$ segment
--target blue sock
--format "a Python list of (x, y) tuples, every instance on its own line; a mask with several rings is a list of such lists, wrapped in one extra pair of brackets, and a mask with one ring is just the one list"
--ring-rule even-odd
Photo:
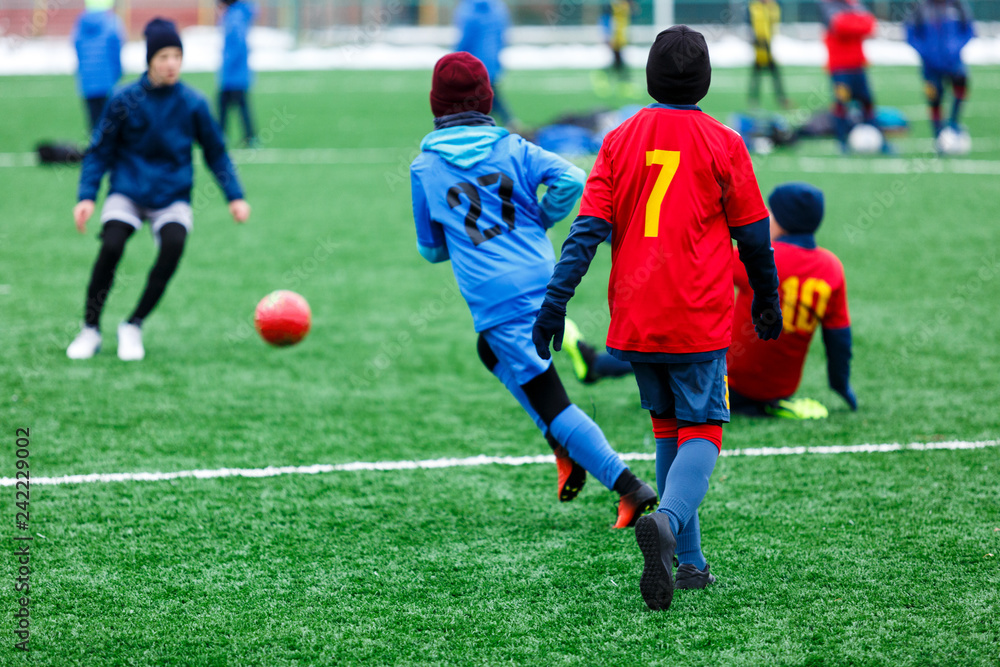
[[(704, 570), (707, 564), (701, 550), (700, 527), (697, 510), (681, 531), (675, 535), (677, 540), (677, 547), (676, 554), (679, 563), (687, 563), (695, 565), (699, 570)], [(656, 471), (658, 494), (660, 498), (664, 497), (667, 476), (678, 451), (677, 438), (656, 438)]]
[(523, 390), (516, 380), (512, 370), (500, 360), (493, 369), (492, 372), (506, 387), (532, 419), (543, 434), (547, 433), (547, 427), (533, 408)]
[(705, 570), (707, 562), (701, 550), (701, 540), (699, 519), (697, 509), (680, 533), (676, 535), (677, 542), (676, 555), (680, 564), (692, 564), (700, 570)]
[(627, 467), (618, 455), (610, 446), (599, 426), (577, 406), (572, 404), (554, 418), (549, 427), (549, 432), (567, 451), (570, 457), (584, 468), (610, 490), (621, 474)]
[(696, 511), (707, 491), (709, 478), (717, 461), (719, 450), (715, 444), (705, 438), (692, 438), (681, 445), (667, 475), (665, 486), (665, 492), (662, 496), (658, 512), (667, 514), (675, 536), (680, 535)]
[(960, 112), (962, 104), (962, 100), (955, 98), (953, 101), (949, 125), (957, 131), (959, 128), (959, 122)]
[(656, 458), (655, 460), (658, 497), (663, 498), (665, 490), (667, 476), (671, 466), (677, 454), (678, 447), (677, 442), (677, 437), (673, 438), (656, 438)]

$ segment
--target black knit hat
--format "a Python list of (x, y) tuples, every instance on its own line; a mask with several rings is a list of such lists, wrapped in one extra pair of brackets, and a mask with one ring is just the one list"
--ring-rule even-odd
[(147, 46), (147, 53), (146, 60), (148, 65), (158, 50), (169, 47), (175, 47), (179, 48), (183, 51), (181, 40), (175, 25), (172, 21), (158, 17), (151, 20), (146, 26), (144, 30)]
[(777, 186), (769, 196), (768, 203), (772, 213), (779, 226), (791, 234), (814, 234), (819, 227), (824, 214), (824, 195), (820, 189), (810, 184), (802, 182), (791, 182)]
[(707, 94), (711, 80), (711, 67), (707, 45), (702, 34), (684, 25), (677, 25), (660, 32), (650, 50), (646, 68), (647, 89), (651, 97), (663, 104), (696, 104)]

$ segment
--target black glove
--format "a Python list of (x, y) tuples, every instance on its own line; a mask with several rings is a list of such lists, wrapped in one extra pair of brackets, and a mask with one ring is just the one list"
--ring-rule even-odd
[(755, 293), (751, 308), (752, 319), (758, 338), (762, 340), (776, 340), (783, 329), (781, 306), (777, 293), (773, 293), (769, 298), (763, 298)]
[(549, 344), (551, 340), (553, 349), (557, 351), (561, 350), (564, 332), (566, 312), (565, 308), (561, 308), (545, 300), (541, 306), (532, 330), (532, 339), (538, 354), (542, 359), (549, 359), (551, 355), (549, 349)]

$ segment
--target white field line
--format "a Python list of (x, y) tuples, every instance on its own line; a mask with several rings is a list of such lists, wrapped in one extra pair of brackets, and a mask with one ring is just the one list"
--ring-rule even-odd
[[(497, 465), (517, 466), (554, 462), (554, 456), (546, 455), (514, 457), (481, 455), (467, 458), (447, 458), (413, 461), (354, 462), (338, 464), (317, 464), (306, 466), (269, 466), (265, 468), (223, 468), (212, 470), (190, 470), (184, 471), (89, 474), (30, 478), (31, 485), (53, 485), (142, 481), (163, 481), (186, 478), (207, 479), (230, 477), (262, 478), (283, 475), (311, 475), (337, 472), (414, 470)], [(897, 443), (807, 447), (753, 448), (722, 450), (723, 457), (744, 457), (818, 455), (895, 452), (900, 451), (967, 450), (1000, 446), (1000, 440), (958, 441), (901, 444)], [(621, 455), (625, 461), (655, 461), (654, 453), (626, 453)], [(0, 486), (14, 486), (19, 480), (11, 478), (0, 478)]]

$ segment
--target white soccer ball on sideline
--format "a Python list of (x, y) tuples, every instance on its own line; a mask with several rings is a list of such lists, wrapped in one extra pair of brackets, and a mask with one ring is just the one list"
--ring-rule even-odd
[(949, 155), (967, 155), (971, 150), (971, 137), (967, 131), (963, 129), (957, 130), (950, 126), (943, 129), (938, 136), (936, 140), (936, 147), (942, 154)]
[(872, 125), (863, 123), (855, 126), (850, 132), (848, 136), (848, 145), (853, 152), (860, 154), (875, 154), (882, 150), (884, 142), (884, 138), (880, 130)]

